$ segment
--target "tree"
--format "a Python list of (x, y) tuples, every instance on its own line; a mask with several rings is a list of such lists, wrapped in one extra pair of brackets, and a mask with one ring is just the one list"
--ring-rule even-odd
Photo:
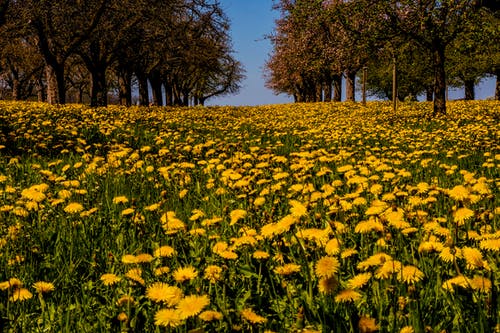
[(422, 49), (430, 53), (434, 74), (434, 86), (433, 90), (434, 96), (434, 115), (446, 113), (446, 53), (449, 46), (460, 37), (467, 27), (469, 22), (477, 18), (477, 9), (475, 5), (475, 0), (452, 1), (422, 0), (415, 1), (411, 0), (398, 1), (392, 0), (378, 0), (365, 3), (366, 8), (371, 8), (377, 12), (385, 31), (388, 31), (391, 38), (398, 36), (417, 43)]
[(22, 18), (22, 23), (28, 24), (31, 33), (35, 38), (36, 44), (46, 64), (47, 88), (48, 102), (55, 104), (64, 104), (66, 97), (65, 74), (65, 64), (67, 59), (74, 54), (77, 48), (88, 38), (95, 28), (106, 8), (107, 0), (80, 1), (76, 2), (67, 0), (55, 2), (44, 0), (37, 1), (33, 0), (21, 0), (16, 2), (17, 17)]

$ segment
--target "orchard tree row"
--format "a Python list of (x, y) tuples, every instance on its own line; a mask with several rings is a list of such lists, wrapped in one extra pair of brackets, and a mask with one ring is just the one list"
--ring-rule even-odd
[(202, 104), (210, 97), (233, 93), (238, 90), (244, 71), (241, 63), (234, 58), (229, 31), (229, 21), (217, 1), (201, 0), (63, 0), (59, 1), (35, 0), (0, 0), (0, 76), (1, 92), (7, 97), (18, 100), (36, 98), (55, 104), (63, 104), (67, 101), (82, 102), (88, 99), (92, 106), (107, 106), (109, 92), (114, 91), (120, 104), (128, 105), (132, 103), (132, 87), (138, 87), (138, 102), (142, 105), (177, 105)]
[(474, 85), (487, 76), (497, 77), (496, 99), (500, 98), (500, 87), (497, 79), (500, 74), (500, 13), (498, 0), (405, 0), (401, 1), (389, 0), (281, 0), (275, 3), (275, 9), (280, 11), (280, 17), (276, 22), (276, 31), (270, 37), (274, 47), (273, 53), (267, 63), (267, 85), (276, 92), (292, 95), (296, 101), (321, 101), (340, 100), (344, 77), (346, 100), (354, 100), (356, 76), (360, 78), (365, 74), (367, 92), (377, 97), (393, 99), (393, 73), (396, 68), (398, 84), (397, 99), (412, 98), (425, 93), (428, 100), (434, 100), (434, 113), (446, 113), (446, 86), (465, 86), (465, 99), (474, 99)]

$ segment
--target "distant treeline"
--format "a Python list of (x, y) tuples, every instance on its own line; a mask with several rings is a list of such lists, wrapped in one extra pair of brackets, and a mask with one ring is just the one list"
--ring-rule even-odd
[(396, 68), (398, 85), (397, 99), (413, 98), (424, 93), (428, 100), (434, 100), (434, 113), (445, 113), (446, 86), (465, 86), (465, 99), (474, 99), (474, 87), (483, 77), (492, 76), (497, 78), (495, 98), (500, 99), (500, 87), (497, 79), (500, 74), (500, 3), (494, 0), (463, 0), (459, 1), (413, 0), (398, 1), (390, 0), (353, 0), (349, 1), (331, 0), (279, 0), (274, 7), (282, 14), (276, 22), (276, 32), (270, 36), (275, 49), (267, 63), (267, 85), (278, 93), (293, 95), (296, 101), (321, 101), (340, 100), (342, 89), (342, 77), (346, 78), (346, 100), (354, 100), (356, 76), (365, 73), (367, 92), (374, 96), (393, 99), (393, 73)]
[(67, 102), (89, 102), (93, 106), (107, 106), (109, 96), (115, 96), (116, 102), (125, 105), (132, 104), (132, 86), (138, 86), (138, 104), (179, 105), (202, 104), (210, 97), (238, 92), (244, 72), (242, 64), (234, 58), (229, 32), (230, 22), (217, 1), (201, 0), (88, 0), (84, 1), (0, 0), (0, 97), (18, 100), (35, 99), (61, 105)]

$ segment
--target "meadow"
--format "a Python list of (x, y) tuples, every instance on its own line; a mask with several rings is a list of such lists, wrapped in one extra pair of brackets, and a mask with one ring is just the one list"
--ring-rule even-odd
[(447, 116), (431, 117), (431, 103), (402, 103), (394, 114), (389, 103), (373, 102), (366, 104), (338, 103), (274, 105), (257, 107), (133, 108), (112, 107), (92, 109), (81, 105), (52, 106), (38, 103), (0, 102), (0, 327), (3, 332), (279, 332), (500, 332), (500, 172), (500, 101), (449, 102)]

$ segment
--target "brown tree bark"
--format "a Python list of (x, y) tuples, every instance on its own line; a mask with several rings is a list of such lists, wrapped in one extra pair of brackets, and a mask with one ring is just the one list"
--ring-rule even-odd
[(149, 75), (149, 81), (151, 85), (152, 91), (152, 100), (153, 98), (152, 104), (158, 106), (163, 106), (162, 81), (160, 77), (159, 73), (154, 72)]
[(139, 89), (139, 105), (144, 106), (148, 106), (149, 104), (149, 96), (148, 83), (147, 76), (141, 73), (136, 73), (137, 79), (138, 79)]
[(56, 71), (54, 67), (47, 64), (46, 68), (46, 72), (47, 92), (47, 102), (50, 104), (59, 104), (61, 103), (60, 98), (60, 93), (58, 89), (58, 83)]
[(118, 71), (119, 98), (120, 104), (120, 105), (129, 106), (132, 104), (131, 84), (132, 76), (130, 72), (130, 71), (124, 68), (120, 68)]
[(338, 102), (342, 101), (341, 100), (342, 86), (342, 76), (340, 75), (335, 75), (333, 78), (333, 101)]
[(433, 101), (434, 91), (433, 92), (433, 87), (431, 86), (427, 86), (426, 89), (426, 101), (431, 102)]
[(355, 84), (356, 72), (354, 71), (347, 71), (346, 74), (346, 101), (350, 101), (354, 102), (355, 100)]
[(465, 96), (464, 97), (465, 100), (474, 100), (475, 98), (475, 92), (474, 88), (475, 88), (474, 80), (465, 80), (464, 83)]
[(435, 116), (439, 114), (446, 115), (446, 84), (445, 61), (445, 51), (444, 47), (436, 46), (435, 45), (433, 54), (434, 62), (435, 77), (434, 90), (434, 102), (433, 115)]
[(91, 99), (90, 106), (93, 107), (103, 106), (107, 106), (107, 85), (106, 80), (105, 69), (95, 68), (91, 72)]
[(332, 81), (328, 82), (324, 85), (324, 102), (331, 102), (332, 98)]
[(174, 103), (173, 89), (172, 85), (167, 82), (164, 82), (163, 85), (165, 89), (165, 105), (170, 106), (172, 106)]

